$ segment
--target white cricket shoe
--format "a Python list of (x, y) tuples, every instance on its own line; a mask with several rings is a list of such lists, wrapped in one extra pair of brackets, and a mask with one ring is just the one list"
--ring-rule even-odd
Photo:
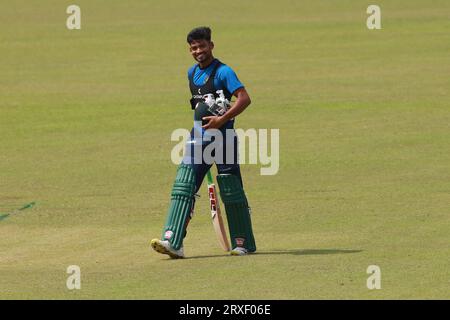
[(239, 256), (243, 255), (247, 255), (248, 254), (248, 250), (245, 248), (241, 247), (237, 247), (230, 251), (231, 255)]
[(176, 259), (185, 258), (183, 248), (182, 246), (180, 249), (176, 250), (172, 247), (168, 240), (164, 240), (154, 239), (152, 240), (151, 241), (151, 245), (153, 249), (159, 253), (169, 255), (171, 258)]

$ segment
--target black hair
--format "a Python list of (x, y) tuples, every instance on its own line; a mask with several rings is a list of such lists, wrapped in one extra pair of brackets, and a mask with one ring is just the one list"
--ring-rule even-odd
[(198, 27), (191, 30), (187, 36), (187, 41), (190, 45), (194, 40), (204, 40), (211, 41), (211, 29), (208, 27), (202, 26), (204, 27)]

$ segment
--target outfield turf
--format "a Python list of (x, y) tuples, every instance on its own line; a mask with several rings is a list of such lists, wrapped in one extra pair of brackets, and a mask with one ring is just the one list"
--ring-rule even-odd
[[(5, 213), (35, 200), (35, 206), (0, 220), (0, 299), (54, 299), (111, 298), (182, 299), (450, 299), (450, 209), (450, 2), (446, 0), (376, 0), (382, 11), (382, 30), (369, 31), (366, 27), (366, 7), (373, 2), (353, 0), (215, 2), (207, 1), (76, 1), (82, 11), (82, 30), (68, 31), (65, 26), (69, 1), (44, 0), (35, 4), (25, 0), (1, 1), (0, 25), (0, 213)], [(258, 164), (242, 166), (245, 188), (252, 208), (258, 254), (245, 257), (229, 257), (219, 248), (211, 225), (205, 185), (185, 242), (186, 260), (171, 260), (150, 250), (149, 241), (161, 234), (176, 167), (170, 160), (172, 130), (192, 126), (186, 71), (194, 63), (184, 40), (188, 31), (199, 24), (212, 26), (216, 57), (233, 67), (246, 87), (254, 103), (237, 119), (237, 128), (280, 128), (280, 170), (276, 176), (260, 176)], [(82, 290), (69, 291), (66, 287), (68, 265), (81, 267)], [(380, 291), (366, 288), (368, 265), (379, 265), (382, 275)]]

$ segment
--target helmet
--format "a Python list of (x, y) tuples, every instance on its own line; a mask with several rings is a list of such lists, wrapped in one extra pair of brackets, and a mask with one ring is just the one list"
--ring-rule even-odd
[(209, 110), (209, 106), (204, 102), (198, 102), (195, 107), (194, 116), (194, 121), (202, 121), (202, 125), (204, 125), (209, 121), (205, 120), (202, 120), (203, 117), (209, 116), (213, 116), (213, 115)]

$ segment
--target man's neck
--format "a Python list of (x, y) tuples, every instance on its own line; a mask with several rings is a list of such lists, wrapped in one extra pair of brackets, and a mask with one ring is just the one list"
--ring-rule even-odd
[(211, 55), (210, 59), (207, 60), (203, 62), (199, 62), (199, 66), (201, 69), (205, 69), (207, 67), (213, 62), (215, 58), (212, 56)]

